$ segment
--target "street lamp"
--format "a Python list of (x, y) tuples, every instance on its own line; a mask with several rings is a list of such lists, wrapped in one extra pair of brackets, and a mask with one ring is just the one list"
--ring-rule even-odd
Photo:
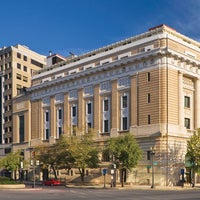
[(150, 155), (151, 155), (151, 159), (152, 163), (151, 162), (152, 168), (152, 183), (151, 188), (155, 188), (154, 181), (154, 161), (155, 149), (153, 148), (151, 148)]

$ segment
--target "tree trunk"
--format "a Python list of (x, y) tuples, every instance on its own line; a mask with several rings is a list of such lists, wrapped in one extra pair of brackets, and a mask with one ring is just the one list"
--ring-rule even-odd
[(121, 186), (124, 187), (124, 169), (122, 169), (122, 179)]
[(57, 179), (57, 174), (55, 169), (53, 165), (50, 167), (52, 168), (55, 179)]
[(81, 180), (83, 184), (84, 182), (84, 178), (85, 172), (85, 168), (79, 168), (80, 176), (81, 174)]

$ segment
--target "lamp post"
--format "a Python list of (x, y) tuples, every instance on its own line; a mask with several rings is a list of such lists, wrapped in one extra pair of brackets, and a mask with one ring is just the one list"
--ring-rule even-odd
[(154, 181), (154, 158), (155, 152), (153, 148), (151, 148), (151, 153), (150, 151), (151, 156), (152, 166), (152, 181), (151, 188), (155, 188)]

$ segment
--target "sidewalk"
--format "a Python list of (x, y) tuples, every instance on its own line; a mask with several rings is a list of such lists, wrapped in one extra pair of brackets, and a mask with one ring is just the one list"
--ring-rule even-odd
[(97, 189), (111, 189), (132, 190), (136, 189), (134, 190), (194, 190), (199, 189), (200, 191), (200, 185), (194, 186), (196, 187), (192, 187), (188, 185), (187, 185), (183, 187), (179, 186), (155, 186), (155, 188), (151, 188), (151, 186), (149, 185), (126, 185), (123, 187), (120, 186), (122, 185), (118, 185), (115, 187), (111, 188), (110, 185), (106, 185), (104, 188), (104, 185), (80, 185), (68, 184), (67, 183), (66, 188), (80, 188)]

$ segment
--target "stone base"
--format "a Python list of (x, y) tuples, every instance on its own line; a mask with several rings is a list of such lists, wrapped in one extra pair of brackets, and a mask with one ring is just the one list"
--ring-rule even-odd
[(21, 189), (25, 188), (25, 184), (0, 184), (0, 189)]

